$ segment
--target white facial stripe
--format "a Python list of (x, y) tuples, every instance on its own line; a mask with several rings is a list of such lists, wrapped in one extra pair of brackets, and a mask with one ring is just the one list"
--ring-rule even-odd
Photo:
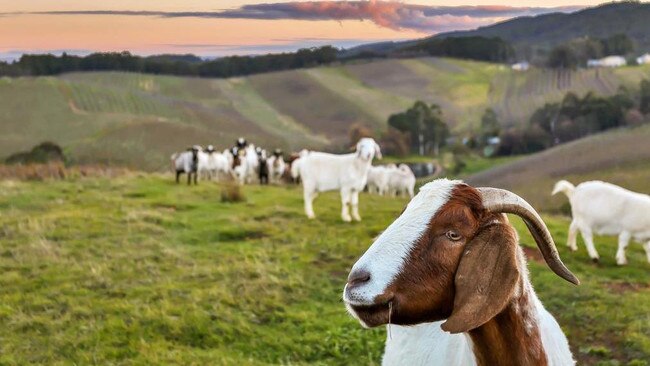
[(371, 305), (375, 297), (381, 295), (399, 273), (415, 244), (423, 235), (431, 219), (442, 206), (448, 201), (455, 186), (463, 182), (457, 180), (437, 179), (421, 187), (418, 194), (411, 200), (402, 215), (389, 226), (377, 239), (353, 267), (351, 270), (364, 269), (370, 272), (370, 281), (352, 292), (345, 300), (356, 305)]

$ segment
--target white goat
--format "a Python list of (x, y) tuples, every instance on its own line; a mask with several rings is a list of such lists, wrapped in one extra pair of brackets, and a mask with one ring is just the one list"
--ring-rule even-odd
[(230, 167), (229, 170), (233, 169), (232, 168), (233, 162), (234, 160), (233, 151), (229, 149), (224, 149), (222, 153), (225, 158), (226, 158), (228, 166)]
[(250, 184), (259, 180), (259, 159), (256, 148), (253, 144), (249, 144), (245, 149), (245, 153), (243, 159), (246, 162), (243, 165), (246, 169), (244, 180), (245, 184)]
[(416, 182), (416, 178), (412, 170), (405, 164), (400, 164), (398, 168), (390, 171), (388, 183), (388, 191), (392, 196), (396, 196), (399, 194), (408, 194), (411, 199), (414, 195), (414, 190)]
[[(342, 205), (341, 218), (346, 222), (353, 220), (361, 221), (358, 210), (358, 196), (365, 186), (369, 169), (375, 156), (381, 159), (380, 146), (371, 138), (363, 138), (356, 144), (356, 153), (341, 155), (337, 155), (319, 152), (311, 152), (300, 159), (299, 170), (303, 185), (305, 211), (308, 218), (315, 218), (312, 203), (319, 192), (335, 190), (340, 190)], [(348, 205), (352, 207), (352, 216), (351, 218)]]
[(267, 162), (269, 174), (269, 179), (272, 184), (277, 184), (281, 183), (282, 177), (284, 174), (286, 167), (283, 157), (280, 155), (275, 154), (268, 158)]
[(388, 192), (389, 188), (389, 181), (391, 172), (397, 169), (392, 169), (387, 166), (381, 165), (379, 166), (372, 166), (368, 172), (367, 185), (369, 193), (375, 193), (379, 195), (384, 195)]
[(176, 183), (179, 183), (180, 175), (185, 173), (188, 177), (187, 184), (190, 185), (192, 181), (192, 176), (194, 176), (194, 184), (197, 184), (198, 160), (198, 156), (202, 149), (200, 146), (196, 145), (180, 153), (175, 153), (171, 155), (172, 168), (176, 174)]
[(543, 221), (530, 205), (514, 193), (496, 188), (473, 188), (459, 181), (440, 179), (424, 185), (401, 214), (376, 240), (352, 268), (344, 290), (343, 299), (349, 312), (366, 328), (389, 324), (383, 365), (442, 365), (446, 366), (487, 365), (539, 365), (566, 366), (575, 364), (566, 338), (553, 316), (546, 311), (534, 291), (528, 275), (525, 257), (516, 232), (508, 220), (506, 213), (516, 214), (525, 221), (547, 264), (560, 277), (575, 284), (580, 282), (562, 263), (550, 233)]
[(296, 158), (291, 164), (290, 173), (292, 178), (296, 183), (300, 177), (300, 167), (302, 162), (302, 158)]
[(576, 239), (578, 229), (581, 233), (590, 257), (595, 261), (599, 261), (599, 255), (594, 246), (593, 239), (593, 234), (606, 235), (618, 235), (618, 247), (616, 258), (618, 266), (627, 264), (625, 250), (631, 239), (642, 243), (646, 253), (648, 262), (650, 262), (650, 196), (644, 194), (633, 192), (612, 184), (600, 181), (589, 181), (580, 184), (576, 187), (565, 179), (556, 183), (552, 193), (554, 195), (560, 192), (564, 193), (570, 201), (573, 219), (569, 228), (567, 244), (573, 251), (577, 250)]
[(300, 151), (298, 155), (299, 157), (293, 160), (290, 165), (290, 174), (295, 183), (298, 183), (300, 179), (300, 171), (301, 159), (308, 155), (309, 155), (309, 150), (304, 149)]
[(202, 179), (209, 180), (213, 179), (218, 180), (223, 174), (227, 174), (229, 170), (229, 163), (227, 158), (220, 153), (215, 151), (211, 144), (204, 151), (200, 151), (198, 155), (198, 172)]
[(248, 171), (247, 161), (244, 155), (244, 150), (240, 150), (235, 147), (228, 153), (230, 162), (230, 173), (233, 179), (240, 185), (244, 185), (246, 182)]

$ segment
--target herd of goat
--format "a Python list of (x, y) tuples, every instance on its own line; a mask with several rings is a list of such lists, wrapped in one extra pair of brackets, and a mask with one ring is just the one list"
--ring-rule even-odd
[[(282, 151), (277, 149), (269, 156), (266, 150), (248, 143), (241, 137), (232, 148), (219, 152), (210, 145), (205, 149), (197, 145), (171, 156), (172, 168), (176, 175), (176, 182), (179, 183), (181, 174), (187, 174), (187, 184), (196, 183), (200, 179), (233, 180), (239, 184), (249, 184), (258, 182), (261, 184), (289, 182), (302, 182), (304, 194), (305, 212), (309, 218), (314, 218), (313, 201), (319, 192), (340, 190), (342, 202), (342, 217), (343, 221), (360, 220), (358, 209), (358, 194), (366, 188), (372, 193), (395, 196), (406, 195), (413, 198), (416, 179), (414, 173), (406, 164), (373, 166), (372, 162), (375, 157), (381, 160), (381, 151), (379, 145), (371, 138), (362, 138), (357, 144), (354, 153), (340, 155), (306, 150), (293, 154), (285, 161)], [(352, 215), (348, 212), (351, 207)]]
[[(398, 218), (380, 234), (351, 269), (343, 293), (343, 299), (348, 312), (365, 327), (389, 326), (382, 365), (440, 365), (453, 366), (476, 365), (576, 365), (566, 337), (553, 315), (546, 310), (537, 296), (529, 279), (525, 256), (516, 233), (505, 214), (514, 214), (523, 219), (550, 269), (560, 277), (577, 286), (580, 282), (562, 262), (550, 232), (539, 214), (522, 198), (507, 190), (486, 187), (474, 188), (458, 180), (438, 179), (424, 185), (414, 196), (415, 176), (407, 166), (372, 166), (373, 158), (381, 158), (380, 146), (372, 138), (363, 138), (358, 142), (354, 153), (338, 155), (304, 150), (285, 162), (280, 151), (267, 158), (265, 152), (250, 145), (237, 147), (218, 154), (195, 147), (171, 158), (178, 178), (181, 173), (194, 174), (205, 175), (206, 179), (213, 175), (231, 176), (242, 184), (256, 180), (278, 182), (286, 175), (302, 181), (306, 216), (314, 219), (313, 200), (319, 192), (340, 190), (342, 206), (341, 216), (344, 221), (361, 220), (358, 209), (359, 193), (366, 188), (373, 194), (408, 194), (412, 199)], [(619, 265), (627, 264), (625, 249), (631, 239), (642, 243), (650, 263), (650, 196), (633, 192), (605, 182), (591, 181), (575, 186), (562, 179), (555, 186), (551, 194), (565, 193), (571, 203), (573, 219), (569, 229), (568, 246), (575, 251), (577, 231), (581, 232), (590, 257), (597, 261), (599, 257), (593, 242), (593, 234), (618, 235), (619, 243), (616, 259)], [(215, 160), (214, 168), (201, 168), (209, 165), (210, 158)]]

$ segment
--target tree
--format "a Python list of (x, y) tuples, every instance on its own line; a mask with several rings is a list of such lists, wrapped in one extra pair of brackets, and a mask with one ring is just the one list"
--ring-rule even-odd
[(420, 155), (424, 155), (429, 152), (437, 155), (441, 146), (443, 146), (449, 134), (448, 126), (443, 122), (442, 112), (439, 106), (434, 104), (428, 105), (422, 101), (418, 101), (407, 111), (391, 115), (388, 122), (390, 126), (400, 131), (409, 133), (411, 142), (411, 150), (416, 152)]
[(481, 123), (479, 135), (479, 140), (480, 144), (485, 145), (487, 144), (487, 140), (492, 137), (499, 136), (501, 128), (496, 113), (493, 109), (489, 108), (485, 110), (485, 111), (481, 119)]
[(468, 37), (460, 37), (428, 38), (419, 42), (412, 46), (406, 48), (406, 52), (425, 52), (430, 55), (435, 56), (445, 56), (457, 58), (470, 59), (497, 62), (506, 62), (511, 60), (514, 55), (513, 47), (506, 41), (498, 37), (494, 37), (490, 38), (478, 36), (470, 36)]
[(634, 44), (632, 40), (625, 34), (616, 34), (606, 39), (602, 40), (604, 54), (607, 56), (612, 55), (625, 55), (634, 51)]
[(547, 62), (547, 66), (552, 68), (569, 69), (575, 69), (578, 65), (579, 61), (577, 56), (573, 50), (567, 45), (561, 45), (552, 49), (548, 58)]
[(382, 136), (380, 142), (381, 147), (383, 152), (387, 155), (392, 155), (403, 156), (407, 155), (410, 151), (410, 137), (409, 133), (400, 131), (390, 126)]
[(649, 114), (650, 112), (650, 80), (645, 79), (647, 80), (642, 80), (640, 84), (640, 109), (641, 113), (645, 114)]
[(348, 134), (351, 146), (355, 146), (360, 139), (364, 137), (373, 137), (372, 131), (368, 127), (360, 123), (356, 123), (350, 126)]

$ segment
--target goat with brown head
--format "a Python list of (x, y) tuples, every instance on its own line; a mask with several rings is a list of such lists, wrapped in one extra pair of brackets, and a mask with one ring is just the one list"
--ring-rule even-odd
[(523, 251), (519, 248), (517, 235), (504, 213), (516, 214), (524, 220), (550, 268), (557, 274), (568, 281), (577, 284), (578, 280), (564, 265), (560, 259), (552, 238), (543, 221), (530, 205), (511, 192), (492, 188), (473, 188), (461, 182), (442, 179), (426, 184), (409, 204), (399, 218), (385, 230), (352, 268), (344, 293), (344, 299), (349, 312), (367, 328), (390, 323), (401, 325), (412, 325), (445, 320), (441, 328), (448, 333), (467, 333), (472, 342), (474, 356), (478, 365), (545, 365), (550, 364), (542, 343), (537, 302), (541, 306), (529, 282)]

